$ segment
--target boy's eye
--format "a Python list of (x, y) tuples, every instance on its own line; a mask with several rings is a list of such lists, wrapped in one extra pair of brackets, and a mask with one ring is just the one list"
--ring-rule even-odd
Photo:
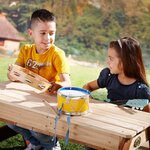
[(51, 36), (55, 33), (53, 32), (49, 33), (49, 35)]

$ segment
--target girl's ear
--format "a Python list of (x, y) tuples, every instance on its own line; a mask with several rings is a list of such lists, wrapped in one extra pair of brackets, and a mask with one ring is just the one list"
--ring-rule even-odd
[(32, 30), (29, 28), (27, 31), (28, 35), (31, 36), (32, 34)]

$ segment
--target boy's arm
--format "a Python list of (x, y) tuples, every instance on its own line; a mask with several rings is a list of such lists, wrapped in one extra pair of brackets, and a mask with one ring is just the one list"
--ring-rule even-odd
[(68, 74), (62, 74), (58, 75), (60, 76), (60, 81), (61, 81), (60, 85), (63, 87), (70, 87), (71, 85), (70, 75)]
[(57, 90), (62, 87), (70, 87), (71, 85), (70, 75), (68, 74), (61, 74), (59, 75), (60, 77), (60, 82), (56, 82), (55, 84), (55, 82), (51, 82), (52, 86), (49, 91), (51, 94), (56, 94)]

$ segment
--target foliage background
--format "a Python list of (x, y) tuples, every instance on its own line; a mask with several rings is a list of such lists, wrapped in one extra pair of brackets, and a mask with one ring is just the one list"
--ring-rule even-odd
[(68, 55), (70, 54), (77, 59), (81, 60), (96, 61), (103, 62), (105, 57), (108, 43), (112, 40), (115, 40), (123, 36), (132, 36), (136, 38), (140, 41), (143, 50), (143, 54), (146, 66), (150, 65), (149, 59), (150, 55), (150, 0), (4, 0), (6, 1), (0, 0), (0, 8), (1, 12), (5, 12), (7, 15), (7, 17), (21, 33), (28, 39), (21, 44), (31, 41), (27, 35), (27, 31), (31, 15), (33, 11), (39, 8), (45, 8), (55, 13), (57, 20), (57, 31), (56, 44), (63, 49)]
[[(57, 20), (57, 29), (56, 44), (65, 51), (67, 55), (70, 55), (74, 58), (79, 60), (96, 61), (101, 64), (104, 63), (108, 44), (111, 40), (115, 40), (123, 36), (132, 36), (136, 38), (140, 41), (142, 48), (145, 65), (150, 68), (150, 60), (149, 62), (150, 54), (150, 0), (4, 0), (0, 0), (0, 11), (6, 13), (7, 17), (12, 24), (18, 29), (22, 35), (26, 37), (26, 41), (24, 41), (20, 44), (22, 45), (29, 42), (32, 42), (27, 33), (28, 26), (30, 21), (30, 17), (33, 11), (39, 8), (45, 8), (55, 13)], [(81, 66), (72, 66), (71, 70), (73, 85), (76, 86), (82, 87), (83, 84), (97, 77), (99, 72), (98, 68), (84, 68)], [(14, 137), (0, 143), (0, 149), (9, 149), (19, 146), (19, 147), (15, 149), (21, 150), (24, 144), (20, 135)], [(0, 59), (0, 82), (7, 81), (7, 67), (9, 63), (13, 63), (16, 59)], [(78, 149), (82, 150), (85, 148), (82, 146), (69, 143), (68, 149), (71, 150)], [(99, 92), (93, 95), (102, 99), (106, 99), (106, 94), (103, 94), (103, 91), (97, 91)], [(150, 69), (147, 69), (147, 73), (149, 82), (150, 84)], [(61, 144), (62, 149), (64, 149), (64, 142), (62, 139)], [(5, 123), (0, 122), (0, 126)]]

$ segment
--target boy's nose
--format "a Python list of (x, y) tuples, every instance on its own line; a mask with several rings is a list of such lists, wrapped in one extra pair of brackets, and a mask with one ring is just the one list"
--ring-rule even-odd
[(47, 41), (51, 41), (52, 37), (51, 35), (47, 34), (45, 37), (46, 42)]
[(51, 35), (49, 33), (47, 36), (48, 41), (49, 40), (51, 39)]

